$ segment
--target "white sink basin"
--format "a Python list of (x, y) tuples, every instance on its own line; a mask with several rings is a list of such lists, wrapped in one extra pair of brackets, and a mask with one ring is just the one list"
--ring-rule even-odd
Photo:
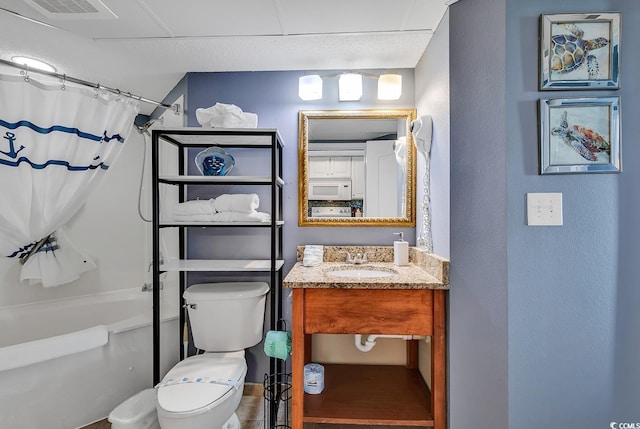
[(336, 277), (361, 278), (391, 277), (398, 273), (390, 269), (387, 270), (378, 268), (373, 268), (369, 269), (365, 268), (342, 268), (340, 269), (332, 270), (326, 272), (326, 275)]

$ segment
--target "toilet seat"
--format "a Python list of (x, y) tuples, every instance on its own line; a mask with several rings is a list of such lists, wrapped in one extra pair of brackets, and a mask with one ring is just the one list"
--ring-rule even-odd
[[(163, 379), (158, 388), (157, 404), (161, 413), (169, 413), (177, 418), (196, 415), (207, 412), (225, 402), (238, 388), (242, 389), (242, 384), (247, 371), (247, 367), (243, 351), (230, 353), (206, 353), (187, 358), (180, 362), (171, 369)], [(218, 380), (214, 383), (208, 382), (196, 382), (200, 377), (208, 381), (212, 379)], [(175, 380), (176, 384), (164, 384), (170, 380)], [(184, 378), (189, 381), (181, 382)], [(226, 380), (230, 380), (227, 385)]]

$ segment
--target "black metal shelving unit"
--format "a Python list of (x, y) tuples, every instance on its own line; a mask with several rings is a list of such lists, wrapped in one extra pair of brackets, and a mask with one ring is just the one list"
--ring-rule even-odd
[[(152, 131), (152, 203), (153, 219), (152, 223), (153, 325), (153, 381), (155, 386), (160, 380), (160, 274), (170, 271), (180, 272), (179, 289), (180, 303), (182, 309), (182, 296), (187, 284), (187, 273), (196, 271), (225, 274), (243, 272), (270, 273), (270, 288), (269, 329), (276, 330), (278, 321), (282, 318), (282, 268), (284, 264), (283, 245), (283, 199), (282, 158), (283, 142), (277, 129), (186, 128), (158, 129)], [(247, 191), (256, 187), (269, 187), (271, 222), (179, 222), (161, 219), (160, 188), (162, 184), (177, 186), (179, 203), (187, 200), (187, 186), (247, 186)], [(191, 228), (268, 228), (270, 232), (270, 259), (252, 260), (227, 259), (223, 260), (188, 260), (186, 249), (187, 231)], [(270, 174), (262, 176), (213, 176), (189, 175), (186, 161), (193, 159), (192, 149), (217, 146), (225, 149), (263, 149), (270, 153)], [(179, 261), (160, 261), (161, 237), (160, 230), (164, 228), (178, 228)], [(160, 171), (161, 145), (168, 145), (177, 149), (177, 175), (163, 175)], [(270, 358), (269, 367), (271, 375), (281, 372), (282, 360)], [(186, 310), (180, 309), (181, 333), (186, 321)], [(180, 359), (184, 358), (183, 342), (181, 334), (177, 345), (180, 351)]]

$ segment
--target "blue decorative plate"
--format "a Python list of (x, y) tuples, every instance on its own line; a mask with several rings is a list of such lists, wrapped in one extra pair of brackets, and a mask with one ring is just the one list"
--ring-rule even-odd
[(225, 176), (231, 171), (235, 163), (234, 157), (219, 147), (210, 147), (198, 153), (195, 158), (196, 167), (203, 176)]

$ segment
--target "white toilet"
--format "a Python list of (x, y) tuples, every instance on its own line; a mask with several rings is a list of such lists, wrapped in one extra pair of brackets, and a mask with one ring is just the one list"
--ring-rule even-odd
[(240, 426), (235, 412), (242, 396), (245, 376), (247, 371), (244, 349), (258, 344), (262, 339), (266, 295), (269, 290), (268, 284), (263, 282), (201, 283), (190, 287), (183, 293), (187, 305), (195, 347), (206, 352), (186, 358), (171, 369), (158, 385), (156, 406), (161, 429), (234, 429)]

